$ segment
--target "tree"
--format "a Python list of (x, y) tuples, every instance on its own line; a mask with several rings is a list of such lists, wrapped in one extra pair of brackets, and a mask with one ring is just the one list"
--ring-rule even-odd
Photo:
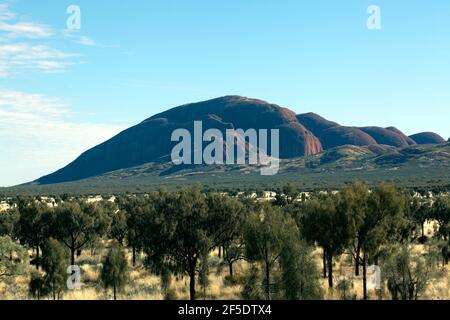
[(12, 240), (9, 236), (0, 236), (0, 280), (5, 277), (11, 277), (22, 274), (25, 271), (27, 263), (27, 254), (26, 249), (16, 242)]
[(284, 298), (291, 300), (316, 300), (322, 297), (321, 287), (317, 276), (317, 271), (315, 263), (311, 256), (310, 250), (307, 245), (298, 239), (297, 235), (293, 234), (290, 234), (290, 240), (286, 241), (280, 259), (280, 263), (282, 274), (282, 285)]
[(230, 277), (233, 277), (233, 267), (234, 263), (245, 258), (245, 252), (244, 243), (243, 239), (237, 239), (233, 241), (231, 241), (225, 245), (224, 246), (224, 252), (223, 257), (224, 261), (228, 264), (229, 272)]
[(450, 222), (450, 198), (441, 196), (442, 197), (438, 197), (433, 206), (432, 213), (434, 219), (438, 221), (439, 227), (439, 235), (446, 240), (450, 240), (449, 237), (449, 230), (447, 226)]
[(206, 299), (206, 291), (209, 286), (210, 286), (209, 275), (210, 268), (209, 267), (209, 260), (207, 254), (200, 259), (200, 262), (199, 281), (200, 286), (203, 292), (203, 299), (207, 300)]
[(293, 219), (284, 215), (280, 208), (266, 205), (259, 215), (256, 213), (249, 217), (249, 221), (244, 234), (246, 254), (247, 259), (252, 262), (262, 262), (265, 276), (264, 283), (266, 299), (270, 301), (271, 285), (271, 273), (272, 269), (281, 256), (286, 235), (290, 233), (298, 233), (298, 230)]
[(20, 217), (18, 222), (19, 226), (19, 236), (21, 243), (25, 243), (29, 245), (29, 247), (35, 249), (36, 253), (36, 257), (34, 263), (37, 269), (39, 268), (40, 260), (40, 248), (51, 234), (53, 230), (53, 210), (43, 204), (33, 201), (29, 203), (22, 200), (19, 204)]
[(356, 252), (355, 259), (363, 268), (363, 299), (367, 300), (367, 267), (368, 259), (371, 258), (375, 264), (378, 258), (380, 247), (384, 244), (397, 238), (398, 231), (403, 222), (404, 207), (406, 202), (403, 195), (396, 190), (394, 186), (384, 184), (377, 187), (369, 193), (363, 185), (358, 184), (346, 190), (347, 194), (342, 203), (343, 208), (349, 213), (351, 225), (354, 227), (355, 233), (353, 244)]
[(41, 296), (42, 296), (44, 284), (44, 280), (43, 277), (39, 271), (35, 270), (31, 272), (31, 274), (30, 279), (28, 287), (28, 291), (30, 296), (35, 299), (40, 300)]
[(101, 272), (101, 281), (105, 289), (112, 288), (114, 300), (117, 300), (117, 292), (122, 292), (126, 284), (128, 277), (128, 269), (127, 260), (123, 249), (118, 243), (113, 243), (103, 261), (103, 264)]
[(142, 224), (145, 228), (144, 245), (147, 256), (146, 264), (149, 268), (159, 270), (168, 268), (175, 274), (181, 274), (188, 275), (190, 279), (190, 299), (195, 300), (196, 293), (195, 289), (196, 277), (198, 271), (198, 264), (202, 256), (206, 255), (214, 249), (225, 244), (235, 236), (237, 226), (243, 222), (243, 208), (237, 201), (226, 196), (214, 194), (206, 196), (197, 188), (191, 188), (172, 193), (161, 190), (150, 201), (154, 204), (148, 207)]
[(362, 243), (364, 240), (366, 235), (363, 226), (367, 211), (369, 192), (368, 188), (362, 183), (355, 183), (354, 185), (340, 190), (337, 207), (340, 212), (345, 212), (349, 218), (349, 227), (352, 228), (353, 235), (352, 236), (351, 247), (355, 264), (355, 275), (359, 276), (361, 257)]
[(124, 212), (125, 212), (127, 229), (126, 235), (127, 243), (128, 247), (131, 247), (132, 251), (132, 263), (134, 267), (136, 264), (136, 252), (142, 250), (143, 246), (144, 232), (143, 222), (144, 212), (150, 212), (153, 205), (151, 202), (151, 199), (147, 199), (140, 197), (119, 197), (118, 200), (119, 209)]
[(160, 282), (161, 290), (164, 295), (164, 299), (167, 300), (175, 300), (176, 295), (175, 291), (171, 288), (172, 275), (170, 271), (171, 270), (165, 269), (161, 271), (160, 278)]
[(246, 276), (241, 295), (244, 300), (263, 300), (264, 298), (264, 291), (261, 286), (259, 270), (257, 269), (255, 265), (252, 265), (248, 275)]
[(75, 254), (77, 250), (81, 250), (84, 246), (97, 237), (101, 237), (106, 231), (109, 225), (109, 221), (105, 214), (95, 205), (91, 205), (75, 203), (65, 203), (56, 208), (56, 219), (55, 224), (57, 232), (57, 238), (71, 251), (71, 265), (75, 265)]
[(422, 241), (426, 238), (424, 227), (426, 221), (432, 218), (432, 207), (430, 202), (424, 202), (416, 198), (412, 201), (411, 202), (410, 206), (412, 213), (413, 221), (420, 226), (421, 233), (421, 237)]
[(44, 283), (44, 287), (52, 294), (53, 300), (60, 299), (61, 294), (65, 290), (66, 286), (67, 270), (67, 256), (63, 246), (56, 240), (50, 238), (43, 247), (42, 252), (42, 268), (45, 272)]
[(383, 274), (387, 281), (387, 287), (391, 295), (393, 300), (417, 300), (420, 295), (424, 293), (431, 278), (431, 271), (427, 266), (425, 258), (418, 256), (413, 256), (408, 245), (404, 245), (400, 247), (397, 246), (393, 249), (383, 264)]
[(318, 200), (313, 200), (309, 201), (305, 215), (303, 216), (302, 231), (307, 239), (312, 242), (315, 242), (323, 248), (324, 259), (328, 268), (328, 284), (331, 289), (333, 286), (333, 258), (341, 255), (348, 246), (353, 236), (353, 230), (350, 223), (349, 217), (346, 210), (342, 210), (342, 206), (339, 206), (340, 201), (339, 197), (331, 196), (326, 196)]
[(20, 215), (19, 211), (15, 208), (13, 208), (1, 213), (0, 216), (0, 236), (4, 236), (8, 235), (9, 236), (13, 239), (18, 239), (19, 235), (19, 225)]
[(128, 232), (127, 221), (127, 217), (125, 212), (121, 210), (117, 210), (111, 214), (111, 216), (112, 222), (111, 220), (110, 236), (111, 238), (117, 240), (117, 242), (121, 245), (123, 245)]
[[(316, 245), (317, 233), (315, 229), (315, 222), (313, 225), (312, 221), (306, 221), (315, 217), (313, 213), (318, 211), (320, 206), (320, 202), (318, 198), (314, 198), (307, 201), (297, 202), (287, 206), (283, 208), (285, 213), (293, 218), (296, 222), (300, 230), (300, 234), (303, 240), (304, 240), (310, 244)], [(322, 264), (323, 278), (327, 278), (327, 271), (326, 254), (324, 249), (322, 247)]]

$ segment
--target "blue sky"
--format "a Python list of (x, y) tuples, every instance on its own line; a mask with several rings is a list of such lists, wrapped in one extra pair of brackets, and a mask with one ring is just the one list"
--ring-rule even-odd
[[(57, 169), (71, 161), (83, 151), (154, 114), (178, 105), (233, 94), (262, 99), (288, 107), (299, 113), (312, 111), (345, 125), (394, 125), (408, 134), (424, 131), (434, 131), (449, 138), (450, 98), (450, 4), (447, 0), (414, 1), (398, 0), (229, 0), (225, 1), (197, 0), (193, 1), (141, 0), (118, 1), (96, 0), (53, 1), (7, 0), (0, 2), (0, 185), (12, 185), (32, 180)], [(67, 7), (73, 4), (81, 8), (81, 30), (67, 32)], [(381, 10), (381, 30), (369, 30), (366, 26), (368, 5), (378, 5)]]

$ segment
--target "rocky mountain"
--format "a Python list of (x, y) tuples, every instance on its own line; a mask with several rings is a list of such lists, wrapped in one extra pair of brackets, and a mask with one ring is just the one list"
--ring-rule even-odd
[(443, 138), (439, 135), (435, 133), (431, 132), (422, 132), (424, 133), (420, 133), (410, 136), (411, 140), (412, 139), (418, 144), (440, 144), (445, 142), (445, 139)]
[(41, 184), (57, 183), (77, 180), (124, 168), (128, 168), (146, 163), (167, 159), (176, 143), (171, 141), (171, 135), (174, 130), (182, 128), (190, 131), (194, 135), (194, 121), (203, 121), (203, 131), (212, 128), (223, 131), (234, 128), (246, 130), (252, 128), (257, 130), (262, 129), (280, 129), (280, 158), (289, 158), (320, 153), (323, 149), (318, 138), (297, 121), (295, 113), (285, 108), (259, 100), (235, 96), (227, 96), (203, 102), (183, 105), (154, 116), (133, 127), (126, 130), (109, 140), (85, 152), (76, 160), (64, 168), (50, 175), (40, 178), (37, 182)]
[[(167, 175), (176, 172), (170, 165), (170, 153), (177, 142), (171, 142), (172, 132), (177, 129), (186, 129), (194, 136), (194, 121), (202, 121), (204, 131), (208, 129), (218, 129), (224, 133), (228, 129), (280, 129), (280, 159), (292, 159), (323, 154), (323, 152), (338, 147), (344, 147), (346, 155), (349, 147), (364, 147), (364, 149), (353, 149), (375, 156), (381, 156), (386, 154), (395, 155), (402, 149), (425, 143), (444, 143), (443, 139), (433, 133), (424, 133), (408, 137), (397, 128), (366, 127), (362, 128), (342, 126), (313, 113), (296, 115), (293, 111), (264, 101), (237, 96), (227, 96), (219, 98), (197, 103), (188, 104), (174, 108), (146, 119), (141, 123), (126, 130), (109, 140), (87, 151), (71, 163), (56, 172), (36, 180), (33, 184), (51, 184), (74, 181), (103, 175), (113, 172), (122, 172), (132, 168), (145, 167), (150, 163), (170, 170), (162, 170), (161, 174)], [(324, 159), (345, 157), (341, 152), (329, 153)], [(238, 138), (238, 147), (249, 148), (248, 142)]]

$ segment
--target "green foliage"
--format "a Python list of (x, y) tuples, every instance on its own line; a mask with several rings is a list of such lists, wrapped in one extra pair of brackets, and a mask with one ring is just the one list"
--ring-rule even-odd
[(195, 300), (195, 280), (198, 264), (202, 256), (206, 255), (215, 248), (224, 244), (235, 237), (237, 228), (244, 220), (243, 207), (238, 201), (221, 195), (213, 194), (206, 196), (197, 188), (172, 193), (162, 190), (151, 199), (152, 206), (148, 206), (143, 218), (145, 249), (147, 256), (147, 266), (155, 270), (160, 270), (167, 267), (176, 274), (187, 274), (190, 278), (190, 298)]
[(271, 272), (275, 264), (279, 259), (281, 255), (288, 237), (293, 236), (299, 238), (298, 229), (293, 219), (283, 214), (279, 207), (265, 206), (261, 212), (252, 214), (249, 219), (244, 235), (246, 254), (247, 259), (252, 262), (261, 262), (263, 266), (265, 275), (264, 283), (266, 298), (270, 299), (271, 290), (274, 285), (271, 281)]
[(126, 219), (127, 230), (126, 231), (126, 237), (128, 246), (131, 247), (133, 256), (132, 258), (133, 266), (135, 266), (136, 262), (136, 252), (142, 249), (144, 245), (144, 227), (143, 221), (145, 213), (152, 212), (153, 208), (153, 204), (150, 199), (142, 197), (129, 196), (131, 197), (119, 197), (117, 202), (120, 210), (125, 213)]
[(244, 283), (243, 288), (241, 295), (244, 300), (263, 300), (265, 296), (259, 271), (256, 266), (252, 266), (249, 273), (246, 278)]
[(96, 237), (100, 237), (104, 235), (110, 223), (109, 217), (103, 212), (99, 206), (80, 203), (64, 203), (57, 207), (56, 212), (55, 224), (56, 236), (71, 252), (71, 264), (75, 265), (75, 252), (85, 247), (89, 242), (93, 241)]
[(61, 244), (56, 240), (50, 238), (43, 247), (42, 252), (42, 268), (46, 274), (44, 278), (44, 288), (52, 294), (53, 300), (60, 299), (61, 295), (66, 289), (67, 269), (68, 265), (67, 260), (67, 254), (62, 244)]
[(199, 281), (199, 284), (202, 290), (204, 300), (205, 298), (206, 300), (206, 291), (207, 289), (210, 285), (209, 276), (210, 268), (209, 263), (208, 256), (203, 256), (201, 259), (200, 264), (200, 268), (198, 277)]
[(333, 196), (324, 196), (319, 199), (315, 199), (308, 202), (304, 207), (304, 214), (301, 218), (300, 225), (304, 236), (309, 242), (316, 243), (323, 248), (325, 256), (327, 260), (328, 270), (329, 287), (333, 287), (333, 257), (341, 255), (348, 246), (353, 238), (354, 234), (354, 230), (350, 221), (350, 217), (346, 209), (347, 203), (341, 198)]
[(44, 278), (39, 271), (32, 270), (31, 274), (30, 279), (28, 286), (28, 292), (30, 296), (34, 299), (40, 300), (42, 296), (44, 287)]
[[(433, 206), (431, 200), (416, 198), (390, 185), (382, 185), (369, 189), (366, 184), (358, 183), (341, 189), (338, 193), (312, 193), (298, 201), (298, 185), (286, 185), (282, 191), (285, 196), (272, 203), (266, 203), (247, 196), (237, 196), (239, 190), (233, 189), (236, 198), (212, 192), (215, 188), (209, 188), (207, 193), (198, 188), (180, 189), (173, 191), (162, 190), (146, 195), (118, 195), (117, 203), (105, 202), (85, 204), (83, 198), (67, 197), (54, 208), (38, 203), (35, 198), (17, 198), (18, 208), (0, 213), (0, 235), (8, 235), (0, 239), (0, 270), (10, 270), (3, 276), (23, 274), (26, 267), (27, 250), (17, 245), (19, 240), (37, 253), (37, 261), (43, 267), (37, 272), (32, 272), (29, 284), (29, 296), (39, 299), (48, 296), (58, 299), (64, 291), (68, 258), (64, 249), (69, 248), (73, 265), (76, 253), (89, 249), (103, 250), (108, 240), (116, 240), (104, 258), (100, 280), (105, 288), (114, 290), (114, 298), (123, 289), (127, 281), (127, 262), (124, 246), (133, 252), (133, 263), (137, 254), (144, 250), (146, 267), (161, 277), (161, 291), (165, 299), (175, 299), (177, 295), (170, 285), (172, 276), (189, 278), (189, 293), (192, 300), (196, 297), (195, 288), (201, 288), (204, 296), (209, 285), (209, 276), (213, 268), (217, 275), (222, 275), (222, 268), (228, 265), (231, 276), (235, 261), (243, 259), (251, 263), (251, 268), (244, 274), (239, 273), (224, 280), (225, 285), (241, 285), (243, 299), (319, 299), (323, 297), (316, 262), (311, 253), (314, 246), (320, 246), (325, 252), (324, 269), (328, 271), (329, 283), (333, 282), (333, 259), (339, 259), (345, 251), (354, 256), (346, 264), (355, 262), (355, 272), (363, 266), (363, 292), (367, 299), (365, 266), (382, 262), (390, 275), (388, 287), (396, 298), (416, 298), (421, 297), (435, 268), (441, 263), (447, 263), (450, 257), (450, 218), (448, 197), (439, 197)], [(437, 237), (426, 241), (424, 248), (428, 251), (425, 257), (413, 255), (406, 245), (421, 242), (419, 228), (426, 220), (437, 219), (439, 226)], [(342, 299), (353, 298), (350, 286), (352, 282), (343, 277), (335, 285)], [(223, 248), (223, 259), (209, 255), (218, 248)], [(92, 256), (90, 263), (97, 264)]]
[(351, 294), (351, 289), (353, 288), (353, 284), (351, 280), (346, 278), (343, 278), (339, 280), (336, 286), (336, 290), (338, 291), (341, 300), (351, 300), (355, 299), (355, 296)]
[(438, 197), (433, 206), (432, 213), (433, 218), (438, 221), (439, 225), (439, 235), (445, 239), (449, 239), (450, 230), (449, 226), (450, 222), (450, 197)]
[(5, 277), (13, 277), (22, 274), (26, 271), (26, 268), (28, 260), (26, 249), (16, 242), (12, 240), (9, 236), (0, 236), (0, 281)]
[(356, 264), (356, 272), (360, 271), (358, 265), (361, 264), (363, 268), (363, 297), (367, 300), (366, 276), (365, 269), (369, 259), (376, 261), (379, 257), (381, 245), (399, 240), (399, 231), (403, 225), (404, 221), (405, 203), (406, 205), (405, 197), (392, 185), (383, 184), (375, 188), (370, 193), (366, 186), (360, 183), (357, 183), (350, 187), (342, 190), (339, 194), (339, 199), (338, 210), (344, 212), (348, 215), (351, 228), (353, 229), (354, 235), (352, 242), (352, 247)]
[(224, 247), (223, 254), (223, 259), (228, 265), (229, 271), (229, 275), (232, 279), (234, 273), (233, 270), (233, 264), (236, 262), (245, 258), (245, 255), (244, 240), (242, 239), (243, 235), (240, 235), (238, 238), (233, 241), (228, 242)]
[(100, 277), (103, 285), (105, 289), (112, 288), (113, 292), (114, 300), (118, 299), (117, 298), (117, 293), (123, 291), (127, 282), (128, 278), (128, 269), (127, 260), (123, 249), (118, 243), (113, 243), (107, 254), (104, 258)]
[(1, 213), (0, 216), (0, 236), (5, 236), (7, 235), (14, 239), (18, 238), (20, 236), (19, 231), (20, 231), (19, 227), (20, 213), (17, 208), (13, 208)]
[(295, 238), (291, 238), (291, 241), (286, 241), (281, 256), (280, 263), (282, 275), (282, 282), (283, 298), (290, 300), (319, 300), (323, 295), (318, 276), (318, 270), (312, 257), (310, 249), (302, 242)]
[(127, 235), (128, 228), (127, 223), (127, 217), (125, 212), (121, 210), (117, 210), (111, 214), (111, 219), (110, 238), (115, 239), (119, 244), (123, 245), (125, 239)]
[(389, 255), (385, 260), (383, 264), (383, 275), (387, 281), (387, 287), (391, 295), (393, 300), (417, 300), (425, 291), (429, 282), (430, 282), (432, 273), (424, 257), (420, 256), (414, 256), (407, 245), (399, 246), (393, 248)]
[(40, 263), (39, 258), (39, 252), (40, 248), (44, 243), (46, 239), (50, 236), (54, 229), (53, 228), (54, 215), (50, 208), (43, 204), (32, 201), (30, 202), (20, 201), (19, 204), (20, 217), (18, 223), (19, 233), (19, 237), (22, 243), (26, 243), (31, 248), (36, 249), (36, 258), (34, 263), (38, 269)]
[(171, 270), (165, 269), (161, 271), (160, 279), (161, 289), (165, 300), (175, 300), (176, 296), (175, 292), (171, 287), (172, 275), (170, 271)]

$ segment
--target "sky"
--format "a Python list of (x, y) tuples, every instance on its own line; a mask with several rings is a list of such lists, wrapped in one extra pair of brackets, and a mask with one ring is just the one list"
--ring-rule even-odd
[[(5, 0), (0, 2), (0, 186), (9, 186), (30, 181), (63, 167), (86, 150), (155, 114), (176, 106), (226, 95), (239, 95), (261, 99), (287, 107), (298, 113), (314, 112), (343, 125), (397, 127), (408, 134), (426, 131), (435, 131), (447, 139), (450, 135), (450, 2), (446, 0), (370, 0), (131, 0), (125, 1), (93, 0)], [(381, 10), (381, 29), (369, 29), (366, 21), (373, 15), (366, 11), (373, 4)], [(67, 11), (74, 4), (80, 11), (79, 19), (74, 19), (74, 11)]]

